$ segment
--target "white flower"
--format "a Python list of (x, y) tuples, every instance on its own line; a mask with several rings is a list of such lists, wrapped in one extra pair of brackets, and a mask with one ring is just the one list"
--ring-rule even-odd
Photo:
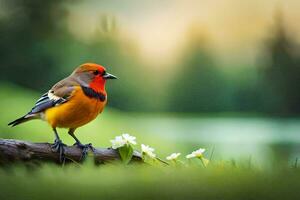
[(152, 148), (147, 145), (141, 144), (142, 153), (144, 153), (150, 157), (153, 158), (157, 157), (156, 156), (153, 152), (154, 152), (154, 148)]
[(131, 137), (128, 133), (124, 133), (124, 134), (121, 135), (123, 136), (116, 136), (114, 140), (110, 140), (112, 144), (112, 148), (114, 149), (118, 149), (118, 148), (122, 147), (127, 144), (128, 145), (136, 145), (136, 140), (135, 142), (136, 137), (132, 136)]
[(192, 152), (191, 154), (186, 155), (186, 158), (190, 159), (191, 158), (198, 157), (196, 158), (201, 158), (202, 157), (204, 152), (205, 152), (205, 149), (203, 148), (201, 148), (197, 150)]
[(124, 146), (126, 143), (126, 142), (123, 138), (122, 136), (116, 136), (114, 140), (110, 140), (111, 144), (112, 142), (112, 147), (113, 149), (117, 149)]
[(126, 144), (130, 144), (135, 145), (137, 144), (135, 140), (136, 140), (136, 137), (132, 136), (127, 133), (123, 133), (125, 134), (122, 134), (122, 136), (124, 140), (126, 143)]
[(187, 159), (194, 158), (196, 156), (192, 153), (187, 155), (186, 156)]
[(182, 154), (180, 153), (173, 153), (165, 158), (168, 160), (175, 160)]

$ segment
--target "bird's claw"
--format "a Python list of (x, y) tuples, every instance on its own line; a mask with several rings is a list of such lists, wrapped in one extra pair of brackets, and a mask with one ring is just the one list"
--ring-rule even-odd
[(88, 152), (90, 148), (93, 152), (94, 150), (94, 148), (91, 143), (87, 144), (77, 143), (77, 141), (74, 145), (81, 149), (82, 150), (82, 154), (80, 160), (81, 161), (85, 159), (88, 153)]
[(67, 146), (59, 139), (55, 139), (54, 144), (51, 145), (51, 147), (54, 152), (58, 152), (59, 153), (59, 157), (60, 163), (64, 163), (65, 159), (65, 151), (64, 147)]

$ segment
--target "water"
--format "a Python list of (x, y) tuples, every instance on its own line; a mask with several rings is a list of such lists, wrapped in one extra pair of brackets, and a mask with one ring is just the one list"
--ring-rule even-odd
[(214, 146), (218, 156), (222, 158), (227, 158), (254, 157), (258, 162), (269, 160), (279, 156), (283, 153), (285, 157), (279, 159), (293, 160), (297, 157), (300, 157), (300, 119), (279, 119), (257, 118), (196, 118), (194, 117), (190, 118), (186, 117), (182, 118), (150, 117), (143, 121), (143, 127), (147, 129), (148, 132), (169, 141), (177, 142), (179, 141), (188, 144), (193, 144), (198, 143), (207, 147), (211, 147)]

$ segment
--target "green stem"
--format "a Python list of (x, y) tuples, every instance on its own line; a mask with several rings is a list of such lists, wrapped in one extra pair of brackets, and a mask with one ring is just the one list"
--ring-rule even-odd
[(199, 159), (200, 159), (202, 164), (204, 167), (205, 169), (206, 167), (206, 166), (203, 160), (203, 157), (199, 157)]

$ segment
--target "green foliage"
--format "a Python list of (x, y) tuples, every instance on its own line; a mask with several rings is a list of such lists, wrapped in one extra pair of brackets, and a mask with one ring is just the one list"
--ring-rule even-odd
[(17, 0), (13, 1), (5, 0), (0, 3), (5, 6), (4, 10), (10, 10), (5, 17), (0, 18), (0, 47), (1, 71), (0, 78), (3, 80), (10, 81), (28, 87), (38, 89), (46, 89), (47, 85), (52, 79), (47, 74), (52, 74), (57, 77), (56, 68), (58, 64), (57, 60), (53, 59), (51, 45), (58, 45), (60, 38), (67, 34), (60, 28), (63, 27), (63, 19), (66, 15), (66, 11), (63, 7), (64, 1), (60, 1), (56, 0), (52, 1), (27, 1)]
[(193, 33), (194, 37), (192, 36), (185, 49), (183, 58), (180, 67), (181, 71), (174, 78), (171, 84), (169, 110), (179, 112), (214, 112), (226, 109), (226, 104), (223, 103), (224, 94), (223, 91), (227, 89), (222, 79), (222, 75), (217, 68), (213, 55), (209, 50), (207, 38), (200, 33)]
[(130, 162), (133, 155), (133, 149), (131, 145), (125, 145), (122, 147), (118, 148), (118, 151), (122, 160), (124, 164), (128, 164)]
[(294, 43), (292, 39), (288, 34), (284, 27), (283, 18), (282, 13), (277, 13), (276, 20), (276, 26), (272, 29), (274, 29), (274, 35), (272, 40), (268, 41), (266, 48), (269, 55), (269, 60), (264, 67), (262, 72), (263, 76), (262, 84), (263, 86), (261, 90), (262, 94), (262, 103), (264, 111), (270, 114), (284, 116), (297, 115), (300, 111), (300, 104), (299, 106), (300, 98), (300, 88), (299, 84), (300, 80), (300, 57), (298, 53), (294, 53), (299, 51), (300, 46)]

